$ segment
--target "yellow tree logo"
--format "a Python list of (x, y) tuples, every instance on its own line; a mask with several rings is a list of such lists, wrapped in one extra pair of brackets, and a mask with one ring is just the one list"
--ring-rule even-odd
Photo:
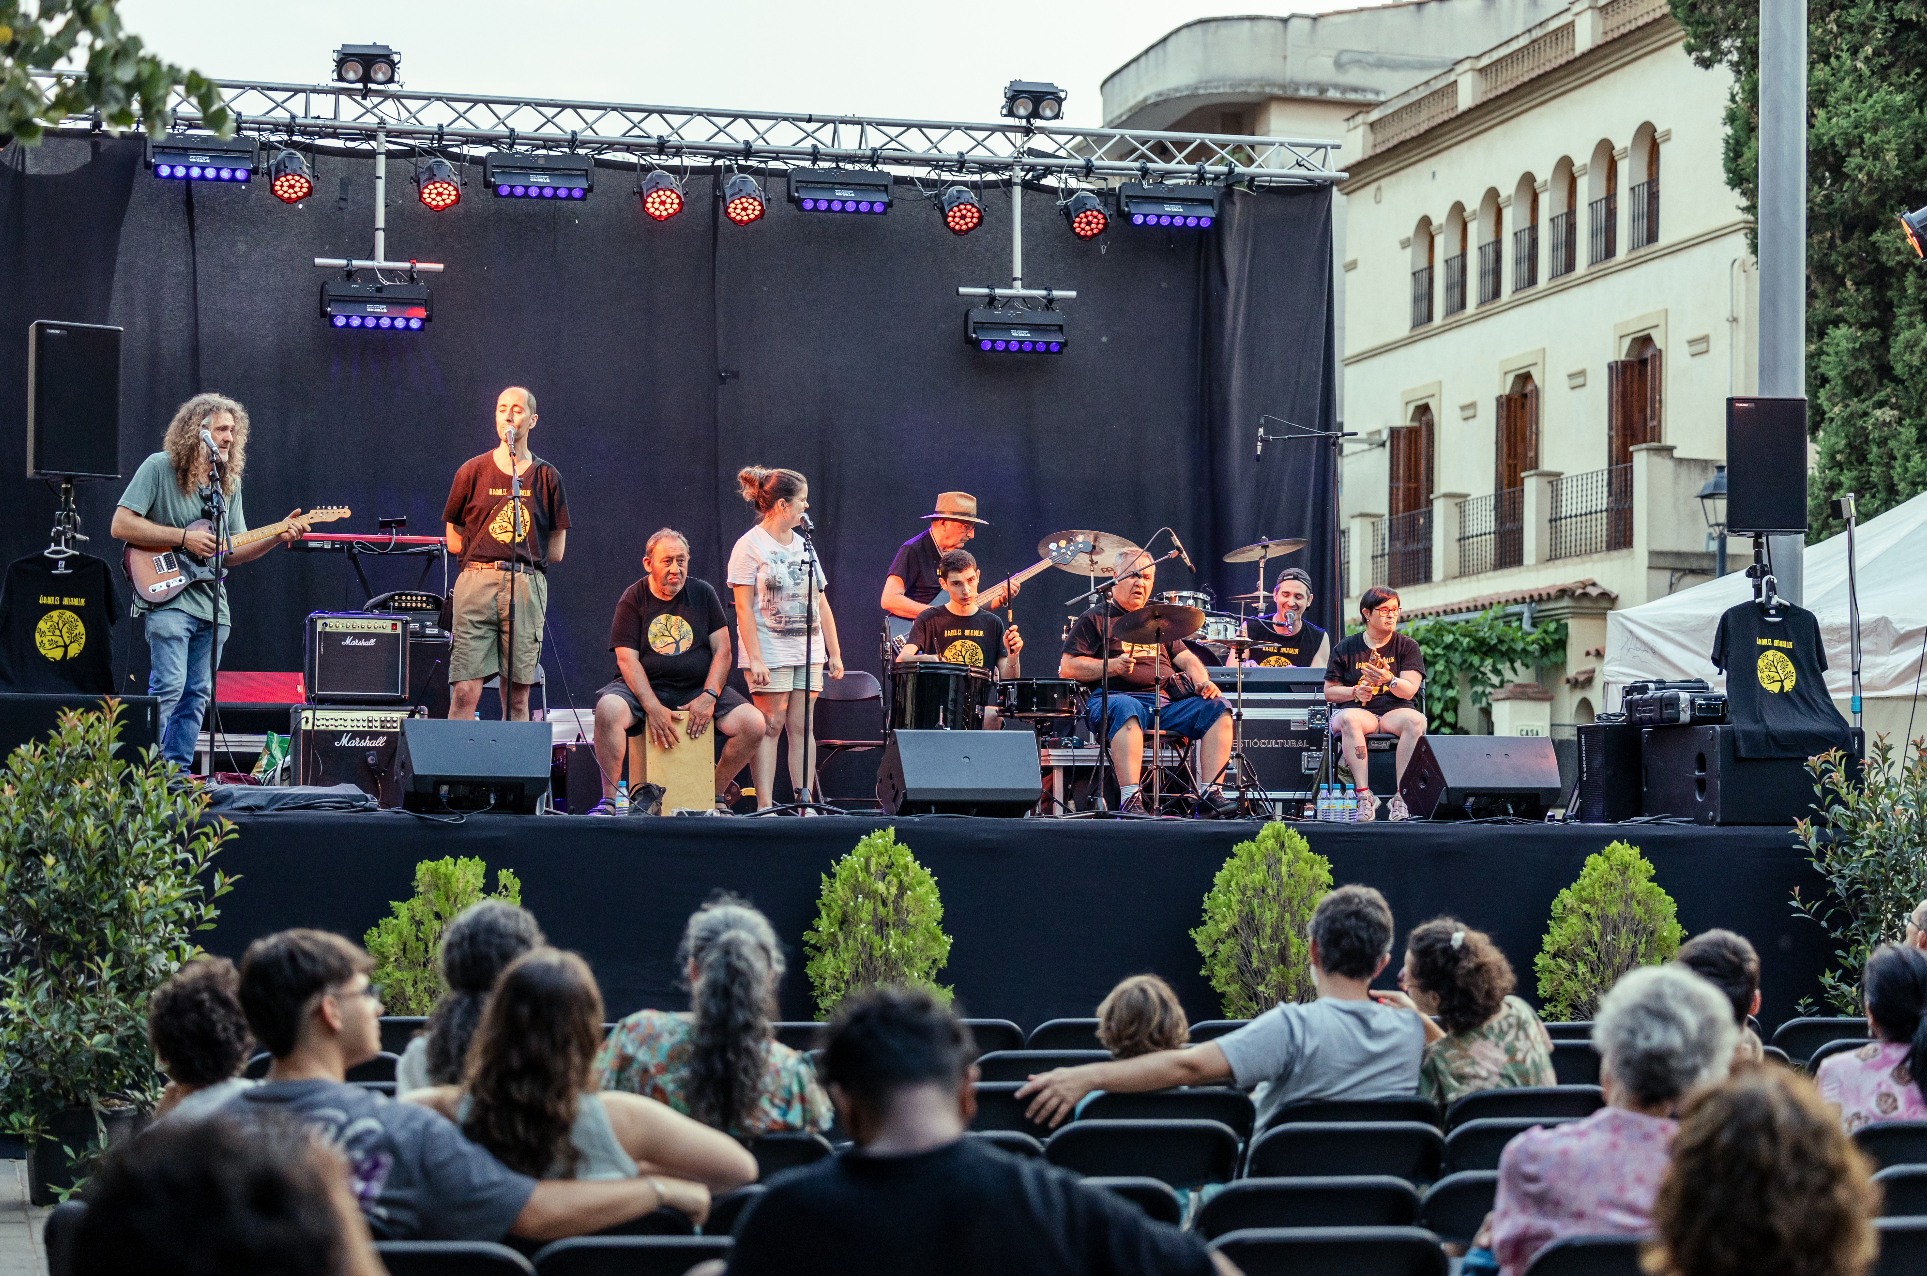
[(86, 645), (86, 633), (84, 624), (78, 615), (69, 610), (57, 609), (47, 613), (37, 624), (34, 635), (36, 648), (47, 659), (55, 661), (77, 657)]
[(1796, 682), (1796, 671), (1790, 659), (1779, 650), (1767, 650), (1758, 658), (1757, 671), (1759, 683), (1766, 690), (1776, 693), (1790, 691)]

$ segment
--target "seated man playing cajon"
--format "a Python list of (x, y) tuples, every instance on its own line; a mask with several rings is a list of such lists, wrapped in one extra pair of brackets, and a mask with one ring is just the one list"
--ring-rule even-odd
[(1361, 822), (1375, 819), (1375, 799), (1369, 788), (1367, 735), (1378, 731), (1398, 736), (1395, 755), (1395, 790), (1388, 803), (1388, 818), (1395, 821), (1409, 819), (1409, 811), (1397, 790), (1419, 739), (1426, 731), (1425, 715), (1409, 703), (1419, 694), (1425, 667), (1418, 644), (1409, 636), (1395, 632), (1401, 607), (1396, 591), (1376, 585), (1366, 590), (1359, 603), (1365, 629), (1343, 639), (1333, 648), (1326, 674), (1325, 699), (1334, 706), (1329, 729), (1340, 738), (1343, 761), (1352, 774)]

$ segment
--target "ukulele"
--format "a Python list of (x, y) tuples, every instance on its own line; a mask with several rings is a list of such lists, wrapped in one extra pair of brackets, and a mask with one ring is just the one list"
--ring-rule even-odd
[[(151, 607), (172, 599), (193, 582), (214, 578), (216, 572), (208, 562), (180, 548), (150, 549), (128, 544), (123, 555), (124, 569), (138, 596)], [(293, 520), (284, 520), (229, 539), (228, 551), (279, 535), (292, 525)], [(307, 523), (331, 522), (350, 517), (349, 507), (328, 507), (300, 516)], [(189, 525), (185, 531), (213, 531), (213, 523), (203, 518)]]

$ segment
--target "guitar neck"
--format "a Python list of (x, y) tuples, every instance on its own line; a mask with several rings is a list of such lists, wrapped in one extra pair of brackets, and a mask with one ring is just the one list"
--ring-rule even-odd
[(292, 524), (287, 519), (274, 524), (246, 532), (229, 538), (228, 547), (230, 551), (267, 538), (278, 536)]
[(1007, 597), (1007, 586), (1013, 587), (1021, 585), (1053, 565), (1050, 559), (1044, 559), (1009, 577), (1007, 581), (1000, 581), (984, 593), (994, 601), (994, 605), (1002, 605), (1002, 601)]

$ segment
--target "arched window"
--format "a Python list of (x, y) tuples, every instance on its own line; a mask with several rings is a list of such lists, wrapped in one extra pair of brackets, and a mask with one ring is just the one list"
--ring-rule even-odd
[(1571, 157), (1562, 157), (1554, 167), (1548, 186), (1548, 195), (1551, 203), (1547, 255), (1548, 261), (1547, 278), (1557, 279), (1576, 270), (1577, 216), (1577, 182)]
[(1433, 290), (1435, 241), (1434, 229), (1429, 217), (1421, 217), (1412, 235), (1411, 252), (1412, 307), (1411, 327), (1415, 329), (1431, 322), (1434, 316)]
[(1444, 292), (1443, 313), (1448, 316), (1464, 311), (1467, 304), (1466, 270), (1468, 229), (1463, 204), (1454, 204), (1445, 222), (1446, 256), (1444, 263)]
[(1521, 176), (1515, 187), (1511, 206), (1513, 215), (1512, 256), (1514, 292), (1536, 286), (1538, 279), (1539, 237), (1539, 194), (1534, 176), (1529, 172)]
[(1629, 190), (1630, 223), (1629, 252), (1658, 242), (1660, 224), (1659, 143), (1654, 126), (1649, 122), (1641, 125), (1635, 134), (1629, 153), (1629, 161), (1633, 184)]
[(1414, 406), (1407, 424), (1390, 430), (1389, 457), (1390, 486), (1389, 493), (1389, 508), (1393, 516), (1430, 508), (1434, 491), (1434, 455), (1435, 419), (1430, 404), (1421, 403)]
[(1478, 263), (1478, 304), (1483, 305), (1498, 300), (1501, 293), (1502, 267), (1501, 213), (1498, 192), (1494, 189), (1488, 189), (1481, 201), (1479, 212)]
[(1632, 448), (1640, 444), (1662, 442), (1662, 352), (1649, 334), (1630, 339), (1623, 358), (1608, 364), (1609, 489), (1608, 550), (1628, 548), (1633, 544)]
[(1589, 238), (1588, 265), (1597, 265), (1616, 256), (1618, 237), (1617, 162), (1612, 141), (1601, 140), (1595, 148), (1588, 170), (1589, 202), (1588, 232)]

